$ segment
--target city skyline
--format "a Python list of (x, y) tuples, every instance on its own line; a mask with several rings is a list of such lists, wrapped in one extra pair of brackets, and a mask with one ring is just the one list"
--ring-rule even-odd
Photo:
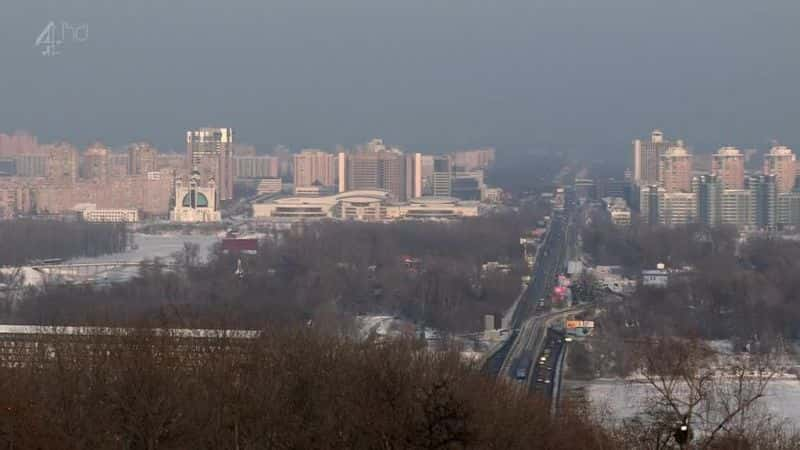
[[(92, 139), (83, 144), (64, 139), (47, 140), (27, 129), (0, 130), (0, 157), (5, 149), (14, 149), (21, 145), (25, 146), (31, 143), (41, 149), (50, 146), (69, 145), (82, 152), (93, 147), (102, 147), (108, 149), (110, 153), (116, 155), (129, 152), (132, 146), (146, 145), (158, 151), (162, 155), (177, 155), (186, 154), (186, 130), (180, 130), (175, 134), (182, 139), (180, 147), (162, 147), (146, 136), (138, 140), (126, 141), (111, 145), (104, 139)], [(728, 139), (721, 140), (716, 146), (699, 149), (690, 141), (679, 138), (672, 142), (661, 127), (653, 129), (651, 124), (651, 133), (660, 133), (664, 141), (664, 151), (671, 146), (683, 147), (694, 156), (699, 155), (714, 157), (723, 149), (737, 150), (749, 161), (755, 155), (766, 155), (775, 147), (793, 148), (800, 147), (800, 139), (798, 145), (779, 139), (771, 139), (756, 146), (746, 146)], [(249, 141), (240, 139), (238, 129), (234, 126), (237, 136), (234, 147), (242, 146), (257, 151), (252, 155), (238, 155), (235, 148), (232, 157), (267, 156), (286, 151), (293, 155), (312, 150), (335, 154), (341, 151), (356, 152), (374, 138), (374, 134), (365, 133), (363, 138), (348, 145), (337, 143), (328, 143), (315, 147), (301, 145), (289, 147), (283, 144), (276, 144), (263, 147), (255, 145)], [(415, 149), (393, 140), (392, 147), (405, 153), (419, 153), (435, 156), (471, 152), (484, 149), (492, 149), (497, 152), (503, 151), (494, 145), (466, 147), (453, 147), (452, 151), (439, 148), (427, 150)], [(631, 138), (627, 136), (624, 145), (613, 154), (616, 159), (611, 160), (623, 170), (630, 169), (633, 177), (635, 174), (636, 160), (631, 158)], [(634, 139), (634, 145), (638, 142), (649, 144), (652, 136)], [(212, 126), (201, 125), (191, 129), (216, 128)], [(11, 150), (4, 153), (8, 154), (28, 153)], [(653, 167), (654, 173), (658, 173), (658, 160)], [(586, 159), (578, 155), (582, 161), (593, 162), (592, 158)], [(506, 155), (514, 157), (516, 155), (507, 151)], [(640, 131), (634, 135), (644, 135)], [(458, 161), (453, 161), (454, 165), (458, 165)], [(760, 166), (746, 169), (758, 169)], [(22, 145), (16, 140), (23, 140)], [(540, 154), (549, 154), (544, 151)], [(534, 154), (538, 152), (528, 152)]]
[(0, 449), (98, 448), (580, 448), (588, 450), (667, 448), (800, 449), (800, 256), (800, 91), (796, 88), (800, 73), (800, 3), (795, 1), (709, 0), (504, 0), (500, 2), (444, 0), (193, 0), (189, 1), (5, 0), (0, 10), (0, 322)]
[[(508, 153), (566, 151), (593, 158), (624, 160), (630, 137), (657, 124), (670, 134), (684, 137), (698, 154), (734, 143), (741, 148), (763, 148), (776, 139), (790, 146), (800, 144), (796, 105), (800, 95), (794, 87), (800, 68), (794, 57), (798, 33), (792, 22), (800, 7), (787, 1), (766, 9), (742, 0), (686, 5), (652, 4), (645, 7), (630, 0), (613, 0), (600, 5), (584, 0), (568, 5), (559, 2), (514, 0), (496, 5), (475, 3), (458, 7), (414, 0), (402, 4), (346, 0), (331, 8), (318, 0), (278, 1), (267, 4), (238, 0), (223, 5), (204, 0), (192, 3), (193, 8), (115, 5), (93, 0), (65, 3), (48, 0), (10, 1), (0, 19), (6, 37), (0, 45), (0, 54), (14, 63), (5, 66), (0, 87), (0, 130), (28, 129), (46, 142), (64, 140), (84, 146), (101, 137), (111, 148), (148, 138), (158, 149), (182, 149), (180, 130), (215, 124), (236, 127), (239, 140), (266, 150), (279, 143), (295, 149), (342, 145), (348, 147), (377, 134), (412, 151), (443, 153), (464, 148), (491, 146)], [(49, 20), (88, 25), (88, 38), (49, 58), (33, 43)], [(194, 62), (211, 55), (224, 56), (225, 63), (197, 72)], [(729, 33), (738, 29), (752, 29), (753, 16), (767, 33)], [(668, 62), (680, 70), (661, 70)]]

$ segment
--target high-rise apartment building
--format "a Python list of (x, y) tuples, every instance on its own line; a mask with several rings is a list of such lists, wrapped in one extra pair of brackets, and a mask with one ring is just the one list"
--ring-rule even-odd
[(25, 132), (16, 132), (11, 135), (8, 135), (0, 133), (0, 155), (6, 156), (25, 155), (40, 153), (39, 147), (37, 138)]
[(639, 201), (640, 213), (643, 220), (652, 225), (661, 223), (660, 211), (666, 193), (664, 188), (654, 184), (646, 186), (642, 186), (639, 192), (640, 197)]
[(469, 171), (485, 169), (489, 167), (494, 163), (496, 152), (494, 148), (482, 148), (484, 149), (467, 150), (454, 152), (452, 155), (452, 165), (459, 169), (461, 171)]
[(659, 130), (654, 130), (651, 134), (650, 140), (646, 141), (638, 139), (634, 140), (633, 144), (634, 168), (633, 181), (640, 186), (645, 186), (659, 183), (659, 165), (661, 156), (672, 144), (665, 140), (663, 133)]
[(433, 163), (432, 186), (432, 195), (438, 197), (452, 197), (452, 162), (450, 156), (435, 156)]
[(47, 168), (48, 154), (22, 154), (14, 157), (16, 161), (16, 170), (17, 176), (26, 177), (45, 177), (47, 174)]
[(102, 182), (108, 180), (110, 171), (109, 150), (100, 144), (95, 144), (87, 149), (83, 155), (81, 169), (81, 177), (88, 180), (94, 180)]
[(306, 149), (293, 156), (294, 183), (296, 187), (306, 187), (314, 185), (329, 186), (335, 186), (337, 175), (337, 159), (333, 154), (320, 150)]
[(574, 183), (576, 196), (580, 199), (597, 199), (597, 191), (594, 179), (588, 178), (582, 178), (576, 177)]
[(407, 200), (406, 185), (406, 158), (402, 153), (388, 152), (382, 154), (379, 176), (380, 176), (380, 187), (389, 192), (392, 198), (398, 200), (403, 201)]
[(636, 192), (634, 196), (634, 190), (629, 179), (606, 178), (597, 180), (596, 186), (597, 198), (614, 197), (625, 199), (628, 204), (633, 205), (639, 205), (638, 192)]
[(289, 148), (282, 145), (278, 145), (273, 148), (271, 155), (277, 158), (279, 163), (279, 174), (278, 176), (284, 179), (288, 179), (293, 176), (293, 156)]
[(668, 193), (673, 193), (682, 192), (686, 193), (691, 192), (692, 160), (690, 153), (683, 147), (674, 146), (667, 149), (665, 153), (660, 156), (659, 171), (659, 177), (660, 183)]
[(273, 156), (233, 156), (233, 174), (236, 179), (254, 179), (279, 178), (279, 159)]
[(183, 176), (188, 176), (187, 167), (186, 156), (178, 153), (159, 153), (157, 157), (157, 170), (168, 170)]
[(113, 178), (114, 177), (122, 177), (128, 175), (129, 165), (129, 156), (127, 152), (121, 153), (111, 151), (109, 155), (108, 162), (109, 160), (109, 176)]
[(421, 155), (421, 167), (420, 174), (421, 172), (422, 190), (422, 196), (433, 196), (433, 177), (434, 155)]
[(723, 182), (717, 175), (702, 175), (692, 180), (695, 187), (693, 190), (697, 193), (697, 217), (699, 222), (712, 227), (718, 226), (722, 221), (722, 204)]
[(405, 172), (406, 178), (405, 182), (406, 186), (406, 200), (414, 198), (418, 198), (423, 196), (423, 156), (419, 153), (413, 153), (406, 156), (406, 168)]
[(343, 160), (345, 164), (344, 171), (346, 179), (345, 183), (340, 183), (340, 190), (347, 190), (378, 189), (387, 191), (393, 200), (407, 200), (406, 183), (406, 158), (401, 152), (394, 150), (380, 150), (375, 151), (369, 150), (347, 154)]
[(60, 143), (58, 144), (45, 146), (45, 150), (47, 154), (46, 166), (45, 170), (48, 181), (58, 184), (65, 184), (74, 183), (77, 179), (79, 170), (78, 153), (76, 149), (68, 144)]
[(0, 219), (12, 219), (16, 213), (30, 213), (33, 205), (32, 190), (31, 185), (18, 179), (11, 178), (7, 179), (0, 178)]
[(187, 149), (187, 171), (192, 172), (195, 168), (199, 173), (199, 184), (205, 186), (210, 179), (214, 178), (218, 197), (220, 201), (228, 200), (233, 198), (233, 163), (232, 159), (233, 147), (233, 133), (231, 128), (199, 128), (201, 129), (187, 131), (186, 137)]
[(751, 177), (746, 180), (746, 187), (753, 192), (755, 208), (755, 218), (756, 226), (763, 229), (772, 230), (776, 228), (777, 224), (777, 175), (760, 175)]
[(777, 217), (776, 219), (779, 225), (796, 227), (800, 225), (800, 192), (786, 192), (784, 193), (779, 193), (777, 197)]
[(148, 143), (133, 143), (128, 148), (128, 174), (133, 175), (140, 175), (159, 170), (159, 152)]
[(339, 152), (337, 156), (337, 170), (338, 192), (345, 192), (347, 189), (347, 154), (344, 152)]
[(736, 147), (721, 147), (712, 157), (712, 165), (711, 172), (719, 177), (723, 183), (724, 189), (739, 190), (744, 188), (744, 167), (745, 165), (744, 156)]
[(246, 144), (234, 144), (232, 148), (233, 157), (252, 157), (257, 156), (257, 152), (255, 146)]
[(659, 204), (659, 218), (661, 223), (667, 225), (681, 225), (695, 222), (697, 218), (697, 194), (688, 192), (668, 192), (663, 195), (663, 198)]
[(173, 184), (173, 179), (170, 173), (155, 172), (147, 175), (138, 175), (115, 177), (110, 177), (104, 184), (91, 181), (80, 181), (70, 184), (56, 183), (40, 184), (35, 187), (35, 208), (38, 213), (59, 214), (72, 209), (78, 203), (94, 203), (101, 209), (137, 209), (144, 214), (149, 215), (163, 216), (168, 213)]
[(755, 226), (756, 222), (756, 209), (754, 192), (748, 189), (737, 189), (735, 190), (723, 190), (721, 197), (721, 220), (723, 224), (733, 225), (742, 228), (747, 228)]
[(17, 175), (17, 160), (12, 157), (0, 157), (0, 177), (11, 177)]
[(790, 148), (783, 146), (773, 146), (765, 156), (764, 161), (763, 173), (766, 175), (774, 175), (776, 180), (776, 188), (778, 193), (789, 192), (793, 190), (795, 182), (795, 155)]
[(487, 189), (484, 183), (484, 174), (482, 170), (465, 172), (461, 171), (454, 171), (452, 179), (452, 197), (467, 201), (480, 201), (485, 199), (487, 193)]
[(695, 222), (697, 218), (698, 207), (697, 200), (697, 194), (688, 192), (667, 192), (665, 188), (657, 185), (651, 185), (640, 188), (640, 210), (641, 216), (648, 224), (679, 225), (686, 224)]
[(379, 189), (383, 187), (381, 181), (382, 162), (377, 152), (362, 152), (357, 154), (348, 154), (346, 160), (347, 179), (346, 184), (346, 190)]

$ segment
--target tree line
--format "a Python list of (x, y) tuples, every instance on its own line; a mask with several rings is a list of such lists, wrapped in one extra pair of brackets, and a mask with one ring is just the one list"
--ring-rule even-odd
[(0, 265), (21, 265), (37, 259), (60, 258), (69, 258), (85, 256), (94, 256), (122, 251), (127, 247), (128, 233), (124, 224), (109, 224), (44, 220), (27, 220), (0, 221)]
[(640, 288), (622, 303), (611, 305), (605, 326), (628, 339), (643, 334), (658, 335), (693, 336), (710, 339), (733, 339), (742, 347), (748, 343), (771, 346), (785, 339), (800, 339), (800, 282), (795, 275), (800, 268), (800, 242), (769, 236), (753, 236), (741, 241), (735, 229), (727, 227), (711, 228), (697, 224), (669, 228), (636, 224), (628, 228), (617, 228), (600, 218), (591, 220), (582, 233), (584, 249), (595, 264), (620, 264), (629, 276), (639, 278), (642, 269), (654, 268), (659, 261), (678, 272), (672, 272), (668, 288)]
[[(527, 397), (508, 386), (485, 378), (460, 360), (456, 352), (429, 353), (411, 339), (379, 343), (361, 342), (300, 330), (271, 329), (252, 341), (232, 342), (231, 338), (215, 338), (199, 343), (187, 343), (170, 336), (156, 336), (143, 331), (133, 336), (53, 340), (27, 363), (0, 369), (0, 447), (18, 449), (241, 449), (481, 449), (574, 448), (575, 443), (586, 449), (615, 449), (612, 436), (588, 418), (568, 411), (552, 418), (543, 399)], [(114, 338), (113, 347), (103, 343)]]
[[(216, 247), (207, 263), (201, 264), (197, 248), (188, 245), (177, 257), (178, 267), (169, 269), (157, 260), (143, 265), (137, 277), (129, 281), (104, 288), (73, 286), (47, 286), (26, 296), (9, 320), (27, 323), (102, 323), (135, 317), (167, 317), (177, 326), (200, 323), (207, 317), (226, 317), (227, 323), (247, 325), (267, 320), (337, 325), (358, 314), (390, 314), (448, 332), (480, 331), (484, 314), (502, 315), (521, 290), (521, 276), (525, 271), (519, 237), (531, 229), (544, 214), (544, 210), (529, 209), (518, 213), (505, 213), (460, 222), (379, 224), (326, 222), (309, 224), (288, 233), (277, 234), (261, 242), (258, 255), (231, 255)], [(488, 261), (498, 261), (512, 265), (512, 273), (481, 273), (481, 265)], [(240, 277), (234, 272), (241, 257), (244, 274)]]
[[(264, 449), (577, 449), (679, 449), (674, 430), (683, 419), (696, 430), (687, 449), (792, 449), (800, 440), (777, 424), (750, 414), (750, 404), (763, 396), (766, 377), (750, 381), (740, 376), (730, 392), (710, 380), (705, 347), (668, 340), (642, 350), (642, 368), (646, 381), (654, 386), (689, 386), (655, 394), (649, 416), (617, 425), (597, 416), (581, 401), (564, 400), (554, 416), (546, 399), (523, 392), (510, 384), (488, 378), (463, 361), (456, 349), (436, 353), (427, 351), (413, 338), (384, 341), (357, 341), (304, 328), (267, 328), (252, 340), (227, 336), (186, 338), (173, 334), (152, 332), (153, 320), (125, 333), (40, 337), (38, 341), (14, 342), (17, 354), (27, 347), (28, 357), (8, 365), (9, 352), (4, 352), (0, 376), (0, 448), (19, 449)], [(737, 374), (749, 372), (754, 366), (748, 362)]]

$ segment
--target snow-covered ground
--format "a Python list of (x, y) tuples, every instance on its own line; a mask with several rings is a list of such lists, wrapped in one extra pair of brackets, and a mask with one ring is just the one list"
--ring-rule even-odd
[[(584, 385), (587, 397), (598, 411), (607, 411), (616, 419), (622, 419), (634, 417), (642, 412), (646, 398), (653, 388), (643, 383), (616, 379), (599, 379)], [(800, 429), (800, 380), (786, 377), (770, 381), (765, 396), (761, 401), (769, 413), (776, 417), (789, 423)]]
[[(65, 261), (64, 264), (85, 264), (111, 262), (131, 262), (136, 263), (157, 258), (167, 260), (175, 253), (183, 249), (185, 243), (197, 244), (200, 249), (199, 255), (203, 260), (208, 257), (214, 243), (219, 242), (219, 237), (212, 235), (186, 235), (178, 233), (161, 235), (155, 235), (135, 233), (133, 237), (134, 248), (122, 252), (93, 257), (87, 257), (75, 258)], [(25, 284), (35, 286), (43, 284), (42, 275), (29, 266), (21, 268), (25, 278)], [(138, 268), (132, 267), (115, 271), (108, 276), (107, 280), (117, 282), (126, 280), (138, 273)], [(1, 270), (8, 273), (12, 272), (13, 268), (2, 268)]]
[(396, 318), (392, 316), (377, 315), (375, 316), (360, 316), (356, 318), (356, 320), (360, 339), (365, 339), (373, 335), (376, 335), (382, 337), (391, 337), (393, 333), (389, 334), (394, 330), (393, 323)]
[[(384, 338), (397, 338), (403, 336), (420, 336), (419, 331), (413, 323), (395, 316), (383, 315), (364, 315), (356, 317), (356, 324), (359, 336), (362, 340), (372, 336)], [(492, 341), (486, 339), (480, 334), (457, 335), (444, 338), (440, 331), (432, 328), (426, 327), (424, 331), (424, 336), (427, 342), (427, 348), (432, 351), (437, 351), (448, 347), (447, 344), (454, 343), (458, 345), (465, 360), (476, 361), (480, 359), (492, 345)]]
[(204, 258), (208, 256), (213, 244), (219, 241), (219, 237), (212, 235), (186, 235), (178, 233), (161, 235), (155, 235), (135, 233), (133, 242), (137, 248), (128, 250), (124, 252), (92, 257), (86, 257), (71, 259), (66, 263), (100, 263), (110, 261), (141, 262), (146, 259), (161, 258), (168, 258), (174, 253), (183, 249), (185, 243), (197, 244), (200, 248), (200, 256)]

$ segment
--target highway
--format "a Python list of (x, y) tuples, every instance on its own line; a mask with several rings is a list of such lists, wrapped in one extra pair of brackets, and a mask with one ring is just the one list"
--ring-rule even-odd
[[(566, 245), (565, 239), (566, 235), (567, 217), (561, 214), (554, 214), (549, 225), (547, 234), (538, 253), (531, 275), (531, 280), (512, 316), (510, 327), (513, 331), (511, 336), (506, 344), (492, 356), (488, 358), (484, 372), (494, 376), (507, 377), (513, 378), (512, 371), (516, 369), (518, 359), (534, 346), (541, 332), (541, 324), (550, 314), (549, 308), (550, 296), (558, 275), (563, 270)], [(544, 299), (544, 304), (539, 302)]]
[(559, 371), (563, 353), (564, 336), (551, 328), (556, 323), (582, 310), (582, 307), (559, 309), (552, 309), (550, 302), (550, 295), (557, 282), (558, 275), (564, 273), (568, 255), (576, 237), (573, 221), (574, 196), (569, 193), (566, 200), (565, 211), (553, 213), (548, 232), (532, 271), (530, 283), (513, 317), (512, 324), (514, 331), (506, 344), (488, 361), (484, 371), (513, 383), (520, 389), (529, 392), (539, 392), (549, 396), (555, 394), (553, 386), (558, 384)]

